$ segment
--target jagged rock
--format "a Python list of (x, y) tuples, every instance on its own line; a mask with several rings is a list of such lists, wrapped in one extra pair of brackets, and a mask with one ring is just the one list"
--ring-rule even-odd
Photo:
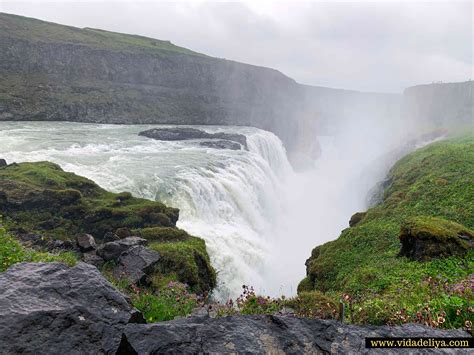
[(87, 252), (93, 250), (95, 250), (97, 247), (94, 237), (92, 235), (83, 233), (85, 234), (80, 234), (76, 235), (76, 242), (78, 246), (82, 252)]
[(129, 249), (134, 246), (141, 245), (145, 245), (149, 242), (145, 239), (137, 237), (128, 237), (117, 241), (105, 243), (97, 250), (97, 254), (102, 257), (105, 261), (118, 260), (119, 256), (125, 251)]
[(114, 270), (113, 273), (115, 277), (122, 280), (126, 280), (130, 284), (140, 284), (145, 282), (145, 279), (148, 274), (154, 271), (154, 267), (160, 258), (160, 254), (141, 245), (137, 245), (123, 252), (118, 259), (117, 266)]
[(200, 145), (203, 146), (216, 149), (224, 149), (237, 150), (241, 150), (242, 146), (238, 143), (226, 140), (218, 140), (214, 141), (208, 141), (200, 142)]
[(104, 235), (103, 239), (103, 243), (111, 242), (120, 240), (121, 239), (117, 234), (110, 232), (108, 232)]
[(0, 335), (1, 353), (10, 354), (80, 354), (115, 353), (119, 345), (124, 327), (131, 321), (136, 321), (140, 318), (135, 313), (125, 297), (106, 280), (95, 267), (84, 263), (79, 263), (72, 268), (60, 263), (21, 263), (12, 266), (5, 272), (0, 274)]
[(90, 264), (99, 268), (105, 263), (104, 259), (98, 255), (97, 255), (95, 251), (91, 251), (83, 254), (82, 257), (83, 262)]
[(356, 226), (366, 215), (366, 212), (358, 212), (351, 216), (349, 223), (349, 226), (352, 227)]
[[(239, 143), (238, 149), (240, 149), (240, 145), (247, 149), (247, 139), (245, 135), (239, 134), (233, 134), (220, 132), (216, 133), (209, 133), (198, 129), (185, 127), (175, 127), (171, 128), (152, 129), (140, 132), (138, 135), (159, 140), (170, 141), (184, 140), (201, 139), (214, 139)], [(234, 149), (232, 148), (220, 148), (223, 149)], [(212, 143), (210, 142), (201, 142), (204, 143)], [(218, 145), (221, 143), (214, 143)]]
[[(385, 326), (379, 327), (369, 326), (365, 327), (342, 324), (338, 322), (318, 319), (304, 319), (287, 316), (236, 316), (217, 318), (202, 316), (152, 324), (130, 324), (126, 326), (117, 354), (190, 353), (214, 353), (299, 354), (364, 354), (370, 352), (365, 347), (365, 337), (468, 337), (467, 333), (461, 330), (443, 331), (413, 324), (396, 327)], [(468, 354), (469, 350), (453, 349), (416, 349), (416, 354), (433, 353), (458, 354)], [(407, 349), (369, 350), (373, 354), (407, 353)]]
[(474, 232), (463, 226), (457, 223), (439, 218), (429, 217), (417, 217), (409, 220), (402, 224), (399, 238), (401, 243), (400, 256), (405, 256), (413, 260), (422, 261), (427, 261), (432, 259), (453, 256), (464, 257), (470, 249), (474, 248)]
[(4, 167), (8, 165), (5, 159), (0, 159), (0, 167)]

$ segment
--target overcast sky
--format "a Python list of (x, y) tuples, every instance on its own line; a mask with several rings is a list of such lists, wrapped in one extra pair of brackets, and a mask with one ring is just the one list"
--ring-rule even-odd
[(473, 77), (473, 23), (474, 11), (472, 2), (330, 2), (272, 2), (268, 1), (228, 2), (218, 2), (100, 1), (46, 1), (0, 0), (0, 11), (17, 14), (80, 27), (92, 27), (127, 33), (138, 34), (171, 41), (176, 44), (205, 54), (278, 69), (299, 82), (305, 84), (370, 91), (399, 92), (406, 87), (421, 83), (463, 81)]

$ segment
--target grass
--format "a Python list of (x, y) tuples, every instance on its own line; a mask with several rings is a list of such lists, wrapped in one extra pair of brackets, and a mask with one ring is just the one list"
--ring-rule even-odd
[(417, 320), (446, 327), (460, 327), (474, 322), (474, 301), (471, 288), (461, 286), (469, 283), (474, 273), (474, 253), (471, 247), (464, 257), (456, 256), (437, 258), (424, 262), (413, 261), (404, 257), (399, 257), (401, 226), (416, 228), (420, 236), (428, 231), (444, 237), (441, 243), (451, 240), (458, 242), (457, 233), (461, 230), (471, 234), (474, 224), (474, 134), (432, 144), (409, 155), (397, 162), (388, 175), (390, 185), (385, 192), (383, 202), (367, 211), (362, 220), (353, 227), (344, 230), (338, 239), (315, 248), (308, 263), (307, 276), (300, 284), (299, 293), (315, 290), (337, 298), (346, 293), (350, 295), (354, 309), (353, 317), (356, 322), (381, 324)]
[(150, 247), (160, 252), (162, 256), (154, 280), (174, 278), (181, 282), (189, 284), (193, 291), (201, 293), (209, 292), (216, 285), (216, 276), (209, 259), (204, 240), (194, 237), (175, 227), (180, 210), (166, 206), (160, 202), (137, 198), (126, 192), (116, 194), (106, 191), (90, 180), (62, 170), (58, 165), (47, 162), (29, 163), (11, 164), (0, 169), (0, 210), (5, 211), (4, 221), (10, 232), (19, 235), (29, 233), (34, 233), (47, 240), (69, 240), (74, 238), (77, 233), (90, 233), (100, 242), (106, 232), (114, 232), (123, 228), (133, 230), (134, 234), (147, 238), (150, 242)]
[(5, 272), (12, 264), (23, 262), (62, 262), (72, 266), (76, 263), (77, 259), (75, 254), (70, 252), (55, 254), (41, 252), (26, 248), (23, 246), (0, 225), (0, 272)]
[(82, 29), (15, 15), (0, 13), (0, 32), (8, 33), (8, 37), (12, 37), (18, 40), (24, 40), (32, 42), (47, 42), (88, 46), (93, 48), (115, 50), (119, 51), (146, 52), (165, 55), (171, 53), (175, 53), (202, 56), (204, 55), (182, 47), (177, 46), (168, 41), (159, 40), (136, 35), (124, 34), (89, 28)]

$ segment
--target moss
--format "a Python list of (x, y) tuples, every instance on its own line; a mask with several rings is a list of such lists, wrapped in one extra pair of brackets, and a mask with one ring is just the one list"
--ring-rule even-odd
[(463, 226), (457, 223), (439, 218), (422, 216), (410, 219), (402, 224), (400, 235), (400, 240), (402, 244), (400, 255), (408, 257), (415, 260), (424, 261), (440, 257), (458, 256), (464, 257), (470, 248), (474, 248), (474, 232)]
[(355, 226), (366, 216), (366, 212), (358, 212), (351, 216), (349, 223), (350, 227), (354, 227)]
[(185, 231), (177, 228), (165, 227), (154, 227), (150, 228), (146, 228), (135, 230), (134, 229), (133, 234), (136, 234), (150, 241), (161, 242), (183, 241), (190, 238), (189, 234)]
[(303, 292), (311, 291), (314, 287), (314, 286), (310, 278), (309, 277), (305, 277), (303, 280), (302, 279), (298, 285), (297, 290), (298, 294), (302, 293)]
[[(199, 238), (189, 236), (186, 232), (175, 227), (179, 214), (179, 210), (165, 205), (159, 202), (136, 198), (127, 192), (117, 194), (106, 191), (90, 180), (62, 170), (58, 165), (47, 162), (12, 164), (0, 169), (0, 209), (5, 216), (5, 222), (11, 231), (17, 234), (35, 233), (46, 239), (71, 239), (78, 233), (90, 233), (100, 242), (107, 232), (114, 232), (123, 237), (136, 233), (149, 240), (152, 248), (160, 252), (162, 256), (155, 280), (177, 280), (187, 283), (197, 292), (208, 292), (216, 285), (216, 274), (211, 265), (204, 241)], [(157, 286), (164, 284), (157, 282)]]
[(192, 291), (200, 293), (209, 291), (216, 286), (216, 275), (214, 270), (211, 265), (209, 257), (206, 251), (205, 242), (199, 238), (189, 236), (186, 241), (170, 242), (151, 242), (149, 245), (150, 248), (159, 252), (161, 256), (157, 272), (163, 275), (170, 274), (176, 275), (178, 280), (189, 285)]
[[(446, 300), (454, 297), (448, 287), (474, 272), (474, 255), (472, 251), (451, 255), (442, 252), (444, 259), (433, 259), (422, 263), (398, 256), (400, 249), (400, 233), (408, 230), (419, 238), (432, 238), (441, 244), (451, 242), (457, 245), (465, 246), (470, 243), (457, 235), (471, 236), (474, 225), (474, 154), (474, 134), (435, 143), (422, 148), (398, 161), (390, 171), (387, 178), (391, 182), (384, 192), (383, 199), (380, 204), (368, 210), (363, 218), (354, 226), (343, 231), (338, 239), (315, 248), (307, 262), (307, 279), (303, 280), (300, 292), (304, 292), (312, 284), (314, 290), (330, 293), (349, 293), (356, 299), (362, 310), (358, 319), (362, 322), (385, 322), (388, 318), (377, 311), (384, 303), (416, 313), (422, 307), (434, 304), (440, 313), (451, 304)], [(468, 320), (473, 314), (466, 311), (448, 321), (452, 325), (463, 326), (461, 320)], [(433, 285), (420, 291), (419, 285), (426, 280), (436, 280), (437, 285), (447, 285), (445, 290)], [(463, 295), (465, 302), (472, 302), (472, 295)], [(367, 306), (374, 310), (363, 316)]]
[[(0, 198), (0, 208), (9, 216), (7, 221), (12, 231), (22, 228), (49, 238), (66, 239), (75, 234), (86, 232), (100, 240), (106, 232), (112, 232), (119, 228), (141, 228), (161, 226), (174, 227), (180, 211), (166, 206), (161, 203), (132, 197), (129, 193), (114, 194), (106, 191), (88, 179), (63, 171), (58, 165), (47, 162), (11, 164), (0, 171), (0, 190), (3, 198)], [(55, 215), (55, 222), (51, 223), (51, 215)], [(41, 227), (47, 224), (48, 228)]]

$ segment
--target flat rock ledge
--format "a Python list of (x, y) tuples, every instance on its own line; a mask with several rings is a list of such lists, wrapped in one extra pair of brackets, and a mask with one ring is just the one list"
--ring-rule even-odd
[(150, 354), (245, 353), (268, 354), (408, 354), (468, 354), (468, 350), (452, 349), (425, 349), (369, 350), (364, 347), (364, 337), (466, 337), (470, 335), (461, 330), (443, 331), (412, 324), (396, 327), (365, 327), (346, 325), (333, 321), (314, 319), (304, 319), (287, 316), (234, 316), (219, 318), (211, 318), (207, 315), (184, 318), (172, 321), (152, 324), (143, 324), (143, 317), (130, 304), (127, 298), (113, 287), (94, 266), (83, 263), (70, 267), (60, 263), (19, 263), (0, 274), (0, 354)]

